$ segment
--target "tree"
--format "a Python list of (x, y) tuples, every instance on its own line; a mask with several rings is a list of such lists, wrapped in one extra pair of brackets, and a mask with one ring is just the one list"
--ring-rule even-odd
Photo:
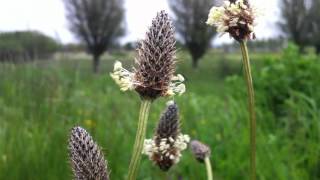
[(83, 41), (86, 45), (88, 51), (93, 57), (93, 69), (95, 73), (99, 72), (100, 57), (110, 46), (116, 42), (118, 38), (124, 34), (123, 19), (124, 15), (123, 0), (64, 0), (67, 13), (67, 18), (70, 24), (70, 30)]
[(301, 51), (303, 48), (307, 43), (306, 33), (308, 33), (308, 26), (309, 21), (307, 20), (308, 12), (308, 8), (305, 0), (280, 0), (281, 6), (280, 5), (281, 10), (282, 21), (280, 23), (279, 21), (279, 26), (283, 33), (290, 39), (295, 43), (300, 46)]
[(203, 56), (209, 47), (212, 39), (216, 34), (216, 31), (210, 27), (206, 25), (206, 23), (210, 9), (214, 4), (214, 0), (169, 0), (169, 4), (171, 8), (175, 15), (175, 21), (176, 29), (184, 44), (189, 51), (192, 57), (193, 67), (197, 68), (199, 59)]
[(310, 23), (310, 29), (308, 38), (310, 42), (310, 44), (314, 46), (315, 47), (318, 54), (320, 54), (320, 19), (319, 21), (320, 14), (320, 10), (319, 12), (320, 6), (320, 0), (312, 0), (310, 9), (307, 20), (308, 19)]
[(306, 45), (311, 45), (315, 47), (318, 53), (320, 53), (320, 23), (319, 19), (320, 15), (320, 0), (281, 0), (282, 22), (278, 23), (282, 31), (287, 37), (300, 46), (300, 51), (303, 50)]

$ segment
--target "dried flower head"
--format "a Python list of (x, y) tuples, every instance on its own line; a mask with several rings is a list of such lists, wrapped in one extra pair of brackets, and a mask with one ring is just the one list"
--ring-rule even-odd
[(166, 11), (162, 11), (157, 14), (156, 19), (153, 19), (152, 24), (147, 33), (145, 39), (140, 42), (137, 51), (138, 51), (138, 55), (135, 61), (137, 65), (133, 73), (123, 68), (121, 62), (116, 62), (114, 66), (114, 72), (110, 74), (123, 91), (130, 90), (134, 90), (138, 92), (142, 98), (150, 99), (153, 100), (160, 96), (171, 96), (175, 94), (181, 94), (185, 92), (185, 86), (183, 83), (184, 79), (182, 75), (174, 76), (176, 59), (175, 56), (176, 50), (175, 46), (174, 29)]
[(193, 154), (198, 161), (203, 163), (206, 157), (209, 157), (211, 153), (210, 147), (204, 144), (199, 141), (195, 140), (193, 140), (192, 142), (191, 140), (190, 147), (191, 145), (191, 150)]
[(179, 121), (178, 108), (176, 104), (172, 101), (167, 103), (167, 107), (161, 117), (153, 139), (146, 139), (144, 143), (144, 148), (142, 153), (148, 155), (150, 160), (151, 160), (160, 167), (161, 170), (166, 171), (170, 169), (173, 165), (179, 162), (181, 156), (181, 152), (187, 148), (187, 144), (189, 143), (190, 139), (188, 135), (184, 135), (180, 133), (180, 125)]
[(207, 24), (213, 26), (213, 25), (217, 27), (217, 31), (221, 33), (229, 33), (235, 40), (240, 41), (250, 39), (255, 39), (254, 28), (256, 24), (255, 20), (257, 15), (256, 9), (251, 7), (247, 0), (233, 0), (229, 1), (225, 0), (223, 6), (219, 7), (212, 7), (208, 17)]
[(69, 142), (69, 154), (73, 172), (76, 180), (109, 180), (108, 174), (106, 169), (108, 165), (104, 159), (103, 154), (101, 150), (98, 146), (93, 140), (91, 136), (83, 128), (79, 127), (74, 127), (71, 131)]

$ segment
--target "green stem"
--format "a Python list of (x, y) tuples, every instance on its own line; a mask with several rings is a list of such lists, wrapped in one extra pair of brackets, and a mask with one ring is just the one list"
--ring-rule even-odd
[(205, 157), (205, 162), (207, 173), (207, 179), (209, 180), (213, 180), (213, 177), (211, 163), (209, 157)]
[(256, 178), (256, 125), (255, 108), (254, 91), (252, 78), (250, 64), (249, 56), (247, 46), (245, 41), (241, 41), (240, 44), (243, 60), (244, 67), (245, 73), (245, 78), (247, 87), (248, 95), (248, 103), (250, 122), (250, 178), (251, 180), (255, 180)]
[(129, 167), (128, 178), (128, 180), (134, 180), (136, 179), (140, 163), (143, 146), (144, 143), (147, 126), (148, 117), (149, 113), (150, 106), (151, 104), (151, 100), (142, 100), (140, 110), (139, 117), (138, 126), (136, 134), (135, 142), (131, 159)]

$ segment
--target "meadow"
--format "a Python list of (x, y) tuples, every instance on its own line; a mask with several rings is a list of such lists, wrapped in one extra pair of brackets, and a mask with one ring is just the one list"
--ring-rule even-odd
[[(12, 180), (19, 179), (31, 180), (72, 179), (72, 173), (69, 165), (67, 147), (69, 131), (73, 126), (79, 125), (85, 128), (103, 148), (110, 172), (111, 179), (125, 179), (131, 154), (137, 123), (140, 100), (135, 92), (121, 92), (109, 75), (115, 60), (122, 60), (127, 68), (133, 63), (134, 53), (121, 52), (109, 54), (103, 57), (100, 74), (93, 74), (91, 70), (91, 61), (85, 57), (71, 58), (63, 57), (53, 60), (17, 64), (5, 63), (0, 64), (0, 179)], [(319, 83), (320, 57), (315, 55), (301, 55), (292, 47), (283, 52), (270, 54), (252, 54), (252, 64), (257, 101), (257, 179), (297, 180), (320, 179), (320, 92)], [(199, 69), (192, 69), (189, 55), (182, 50), (178, 54), (178, 64), (177, 73), (183, 74), (186, 78), (187, 91), (184, 95), (174, 97), (179, 106), (183, 133), (190, 135), (192, 139), (198, 139), (210, 145), (212, 152), (213, 173), (215, 179), (248, 179), (249, 163), (249, 131), (246, 89), (242, 76), (241, 56), (237, 53), (225, 55), (221, 52), (211, 51), (200, 61)], [(188, 149), (183, 154), (181, 162), (170, 170), (168, 174), (163, 173), (144, 156), (138, 179), (144, 180), (159, 179), (176, 179), (191, 180), (206, 179), (205, 166), (197, 162)], [(163, 98), (152, 103), (148, 127), (147, 137), (150, 138), (167, 100)]]

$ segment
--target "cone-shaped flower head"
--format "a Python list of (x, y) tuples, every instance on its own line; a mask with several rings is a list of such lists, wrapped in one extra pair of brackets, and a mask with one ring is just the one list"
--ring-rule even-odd
[(254, 30), (255, 22), (257, 14), (257, 10), (251, 7), (247, 0), (225, 0), (223, 6), (219, 7), (212, 7), (208, 17), (207, 24), (213, 26), (213, 25), (217, 27), (217, 31), (221, 33), (229, 33), (231, 37), (238, 41), (246, 40), (255, 38)]
[(120, 62), (115, 62), (114, 71), (110, 76), (113, 78), (123, 91), (130, 90), (134, 90), (138, 92), (142, 98), (153, 100), (160, 96), (171, 96), (175, 94), (181, 94), (185, 92), (185, 86), (183, 83), (184, 79), (182, 75), (174, 76), (176, 59), (175, 56), (176, 50), (175, 46), (174, 29), (166, 11), (162, 11), (157, 14), (156, 19), (153, 19), (151, 26), (146, 34), (145, 39), (140, 42), (137, 50), (138, 54), (136, 60), (136, 66), (133, 73), (125, 70)]
[(159, 166), (161, 170), (165, 171), (169, 170), (171, 166), (179, 162), (181, 156), (181, 152), (187, 148), (187, 144), (189, 143), (190, 139), (188, 135), (184, 135), (180, 133), (180, 129), (179, 114), (177, 105), (173, 101), (169, 101), (166, 109), (161, 116), (160, 120), (155, 132), (153, 139), (145, 139), (143, 153), (149, 156), (149, 159)]
[(193, 140), (192, 142), (191, 140), (190, 147), (191, 145), (191, 150), (193, 154), (198, 161), (203, 163), (206, 157), (209, 157), (211, 153), (211, 151), (209, 147), (210, 146), (208, 146), (204, 144), (199, 141), (195, 140)]
[(74, 174), (74, 179), (79, 180), (109, 180), (108, 174), (106, 168), (107, 168), (107, 164), (105, 160), (102, 152), (98, 145), (94, 142), (92, 138), (83, 128), (79, 127), (74, 127), (71, 131), (69, 142), (69, 154), (73, 172)]

